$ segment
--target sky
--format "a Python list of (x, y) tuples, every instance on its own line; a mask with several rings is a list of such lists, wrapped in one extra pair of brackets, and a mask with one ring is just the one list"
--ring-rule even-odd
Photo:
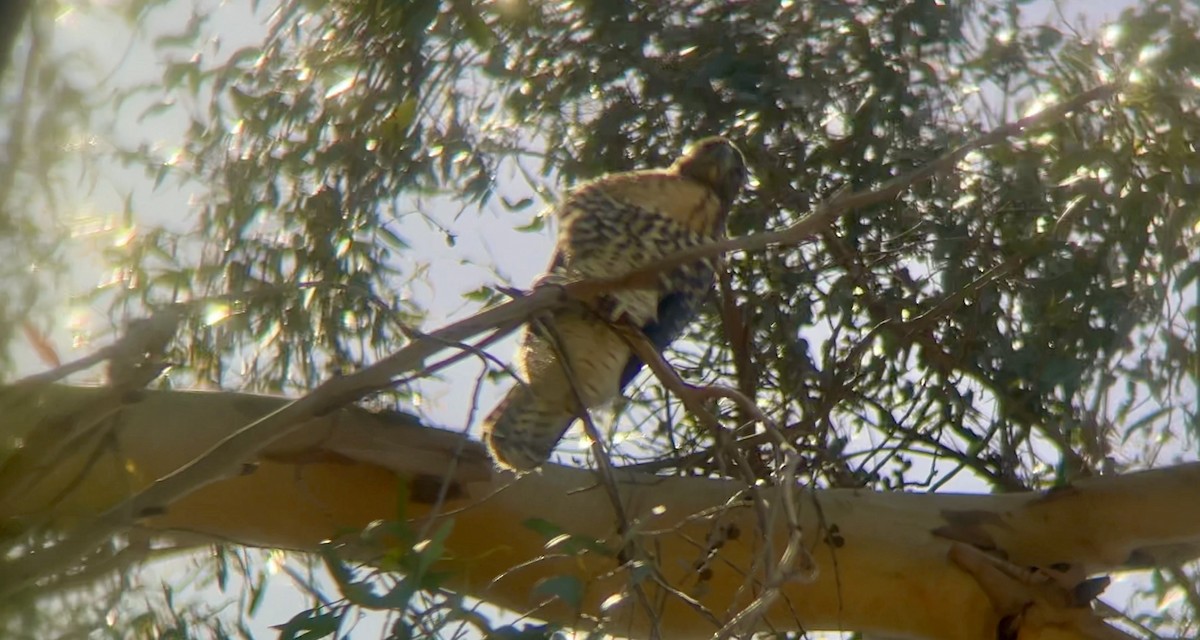
[[(448, 247), (442, 232), (413, 215), (401, 221), (400, 231), (413, 247), (415, 260), (428, 266), (429, 281), (413, 289), (415, 300), (428, 311), (427, 330), (472, 314), (476, 308), (463, 302), (460, 294), (496, 282), (492, 267), (514, 286), (527, 286), (547, 264), (553, 240), (549, 230), (539, 235), (515, 230), (529, 221), (530, 212), (516, 216), (495, 205), (478, 215), (430, 201), (425, 208), (439, 224), (457, 234), (458, 244)], [(85, 258), (128, 231), (118, 226), (105, 227), (123, 208), (126, 193), (134, 192), (139, 226), (164, 225), (181, 230), (195, 223), (194, 193), (169, 181), (157, 190), (143, 172), (110, 167), (95, 188), (74, 193), (74, 208), (81, 227), (94, 230), (78, 237), (82, 257), (65, 286), (55, 292), (57, 311), (45, 329), (64, 361), (85, 355), (111, 338), (104, 308), (71, 307), (69, 297), (98, 284), (98, 266)], [(119, 26), (79, 12), (61, 17), (55, 46), (70, 50), (85, 50), (97, 68), (111, 70), (112, 85), (131, 84), (160, 78), (162, 63), (151, 48)], [(466, 426), (466, 407), (461, 401), (461, 388), (473, 383), (480, 365), (471, 362), (452, 372), (443, 383), (424, 385), (421, 411), (434, 423), (456, 430)], [(220, 35), (222, 52), (258, 42), (264, 32), (266, 13), (253, 14), (245, 4), (198, 0), (200, 8), (216, 8), (212, 28)], [(139, 123), (132, 117), (139, 109), (127, 108), (117, 119), (116, 136), (126, 143), (143, 141), (161, 150), (164, 158), (171, 156), (185, 119), (169, 116)], [(1031, 24), (1062, 14), (1076, 23), (1076, 16), (1085, 16), (1088, 25), (1097, 26), (1134, 2), (1127, 0), (1050, 2), (1038, 0), (1024, 7)], [(279, 581), (268, 591), (267, 599), (253, 625), (265, 637), (274, 637), (268, 626), (282, 622), (301, 608), (302, 596), (294, 589)], [(178, 32), (192, 14), (192, 3), (178, 0), (169, 10), (155, 12), (141, 28), (143, 34)], [(19, 365), (22, 374), (33, 373), (46, 367), (30, 350), (23, 351)], [(486, 391), (481, 405), (485, 411), (499, 396), (501, 388), (493, 387)], [(522, 198), (524, 186), (509, 186), (511, 199)], [(93, 342), (74, 342), (80, 331), (95, 336)], [(500, 176), (500, 183), (523, 184), (517, 176)], [(496, 354), (511, 354), (511, 343), (497, 347)], [(567, 441), (564, 450), (580, 450), (578, 442)]]

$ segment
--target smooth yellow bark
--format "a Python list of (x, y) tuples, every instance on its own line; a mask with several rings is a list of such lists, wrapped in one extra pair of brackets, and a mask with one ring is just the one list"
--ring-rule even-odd
[[(641, 572), (640, 584), (654, 612), (653, 620), (632, 595), (601, 615), (601, 603), (629, 587), (631, 574), (611, 554), (547, 545), (546, 536), (525, 523), (530, 518), (542, 519), (576, 536), (616, 549), (617, 523), (611, 503), (592, 471), (552, 466), (519, 479), (493, 471), (479, 444), (448, 432), (422, 427), (410, 416), (343, 410), (315, 420), (260, 453), (248, 452), (241, 474), (212, 482), (159, 512), (129, 523), (160, 534), (310, 551), (326, 539), (350, 540), (372, 520), (395, 520), (402, 509), (418, 528), (430, 517), (454, 519), (442, 569), (453, 571), (453, 588), (506, 607), (570, 625), (586, 625), (603, 614), (610, 633), (646, 636), (654, 623), (663, 637), (707, 637), (758, 594), (763, 571), (754, 561), (779, 557), (788, 531), (783, 518), (776, 518), (769, 538), (758, 529), (759, 514), (749, 501), (734, 499), (740, 485), (718, 480), (619, 474), (619, 487), (639, 559), (656, 567), (657, 574)], [(803, 539), (817, 565), (815, 579), (787, 581), (763, 624), (776, 629), (846, 629), (900, 637), (972, 640), (993, 639), (1002, 614), (976, 578), (951, 561), (949, 551), (958, 540), (1022, 567), (1066, 565), (1078, 576), (1197, 557), (1200, 532), (1200, 465), (1190, 464), (1125, 476), (1090, 480), (1047, 494), (984, 495), (883, 493), (845, 490), (797, 491)], [(286, 399), (238, 394), (159, 391), (117, 411), (95, 426), (110, 435), (67, 450), (48, 470), (31, 464), (37, 453), (19, 448), (0, 468), (0, 515), (13, 531), (40, 522), (67, 533), (203, 452), (244, 424), (286, 403)], [(91, 405), (100, 391), (59, 386), (50, 400), (15, 404), (7, 397), (0, 436), (38, 443), (30, 429), (63, 428), (60, 417)], [(586, 588), (581, 612), (557, 601), (543, 607), (534, 587), (542, 580), (560, 575), (575, 576)], [(1024, 639), (1092, 637), (1032, 615), (1019, 636)], [(663, 583), (695, 600), (692, 604), (660, 587)], [(368, 560), (377, 550), (356, 546), (353, 551)]]

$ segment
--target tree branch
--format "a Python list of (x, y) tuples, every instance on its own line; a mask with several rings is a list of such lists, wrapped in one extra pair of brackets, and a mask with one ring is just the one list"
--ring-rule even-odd
[[(1200, 503), (1200, 462), (1121, 476), (1091, 478), (1048, 492), (973, 495), (827, 490), (794, 491), (797, 520), (815, 567), (811, 582), (779, 580), (775, 599), (761, 606), (757, 630), (853, 630), (886, 636), (970, 640), (1005, 637), (1033, 640), (1102, 638), (1098, 620), (1079, 605), (1095, 595), (1095, 582), (1085, 577), (1108, 571), (1171, 566), (1200, 557), (1200, 510), (1179, 507)], [(628, 585), (628, 574), (613, 571), (611, 554), (582, 550), (548, 556), (544, 534), (524, 524), (530, 517), (555, 523), (567, 534), (612, 548), (621, 541), (611, 501), (589, 470), (550, 465), (520, 478), (493, 471), (481, 445), (454, 433), (417, 426), (410, 417), (350, 408), (319, 418), (267, 448), (255, 460), (254, 472), (207, 485), (141, 523), (143, 530), (196, 543), (197, 537), (249, 545), (314, 551), (326, 540), (340, 540), (342, 557), (370, 560), (382, 557), (379, 549), (354, 546), (357, 530), (376, 520), (396, 520), (401, 495), (409, 500), (402, 510), (419, 527), (428, 518), (454, 521), (443, 562), (432, 569), (449, 573), (448, 587), (516, 611), (526, 611), (539, 581), (569, 575), (585, 586), (582, 603), (551, 603), (538, 609), (536, 617), (575, 626), (602, 619), (608, 630), (634, 636), (647, 634), (651, 623), (640, 608), (626, 604), (601, 612), (600, 603)], [(743, 590), (767, 543), (784, 550), (796, 527), (783, 516), (759, 536), (759, 518), (740, 481), (686, 477), (661, 477), (615, 470), (616, 484), (639, 546), (651, 551), (662, 580), (687, 598), (660, 596), (658, 583), (644, 582), (664, 638), (711, 635), (760, 594)], [(0, 522), (19, 523), (32, 513), (64, 527), (103, 510), (125, 491), (137, 491), (236, 431), (246, 420), (280, 410), (288, 400), (247, 394), (147, 391), (144, 400), (117, 415), (112, 429), (121, 445), (77, 477), (86, 462), (77, 456), (62, 461), (61, 471), (20, 497), (0, 503)], [(52, 386), (39, 410), (48, 417), (60, 406), (84, 403), (104, 390)], [(64, 501), (48, 502), (69, 482), (78, 487)], [(706, 580), (696, 577), (697, 558), (708, 559)], [(1055, 568), (1051, 583), (1028, 567)], [(1001, 636), (1002, 625), (1019, 625), (1020, 635)], [(75, 568), (87, 569), (87, 555), (76, 559)], [(704, 544), (720, 528), (720, 544)], [(437, 489), (449, 482), (443, 502)]]

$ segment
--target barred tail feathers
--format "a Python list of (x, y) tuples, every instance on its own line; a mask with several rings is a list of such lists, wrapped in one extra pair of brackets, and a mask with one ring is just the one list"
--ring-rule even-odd
[(501, 468), (523, 471), (532, 470), (547, 461), (556, 445), (576, 418), (574, 414), (564, 412), (561, 407), (549, 406), (545, 399), (536, 395), (525, 385), (517, 384), (512, 387), (503, 399), (484, 420), (482, 427), (484, 440), (493, 458)]
[[(523, 471), (533, 469), (546, 461), (571, 424), (587, 408), (597, 408), (620, 394), (620, 376), (630, 357), (630, 350), (624, 339), (591, 312), (567, 309), (553, 314), (553, 344), (545, 334), (527, 328), (514, 360), (514, 368), (526, 382), (512, 387), (505, 397), (483, 422), (483, 435), (490, 451), (499, 466)], [(570, 363), (569, 371), (563, 367), (563, 357)]]

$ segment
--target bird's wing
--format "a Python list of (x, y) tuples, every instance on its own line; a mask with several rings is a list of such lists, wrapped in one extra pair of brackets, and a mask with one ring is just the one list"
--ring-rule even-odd
[[(661, 352), (682, 335), (687, 326), (695, 316), (703, 302), (704, 292), (698, 296), (679, 291), (672, 291), (661, 297), (659, 301), (656, 320), (645, 324), (640, 328), (655, 349)], [(631, 355), (623, 369), (619, 383), (619, 388), (624, 389), (641, 370), (645, 363), (636, 355)]]
[[(590, 184), (572, 195), (561, 208), (562, 223), (552, 268), (572, 277), (609, 277), (630, 271), (687, 248), (708, 242), (722, 235), (725, 206), (708, 185), (670, 171), (652, 171), (616, 175)], [(611, 297), (626, 310), (633, 310), (627, 316), (638, 325), (656, 349), (661, 351), (680, 336), (701, 306), (711, 287), (713, 272), (712, 261), (699, 261), (663, 272), (656, 290), (613, 291)], [(619, 387), (624, 388), (644, 365), (638, 357), (631, 356), (621, 371)]]

